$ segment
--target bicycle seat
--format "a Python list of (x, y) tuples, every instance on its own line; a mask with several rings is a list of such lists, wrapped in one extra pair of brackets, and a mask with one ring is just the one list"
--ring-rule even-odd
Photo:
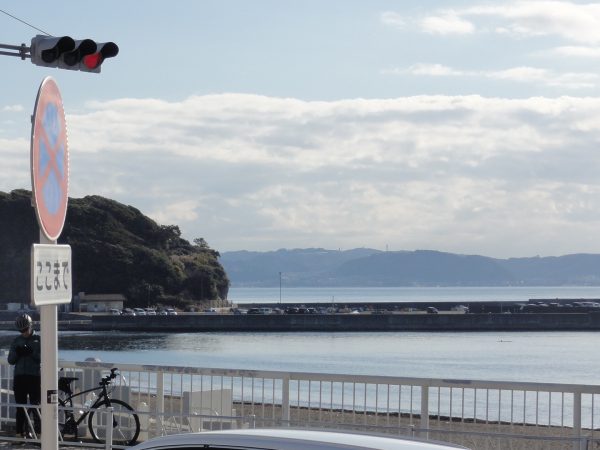
[(80, 379), (76, 377), (60, 377), (58, 380), (58, 389), (68, 394), (72, 393), (71, 387), (71, 383), (74, 381)]

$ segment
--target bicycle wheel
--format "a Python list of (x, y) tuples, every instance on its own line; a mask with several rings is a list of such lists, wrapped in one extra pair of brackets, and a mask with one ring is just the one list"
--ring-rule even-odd
[[(140, 425), (139, 418), (131, 406), (121, 400), (111, 399), (110, 403), (113, 409), (113, 422), (109, 432), (112, 432), (112, 444), (129, 446), (136, 443), (140, 430)], [(110, 405), (105, 401), (97, 406), (96, 409), (90, 412), (88, 423), (89, 430), (92, 437), (96, 442), (103, 443), (106, 441), (108, 411), (105, 410)]]

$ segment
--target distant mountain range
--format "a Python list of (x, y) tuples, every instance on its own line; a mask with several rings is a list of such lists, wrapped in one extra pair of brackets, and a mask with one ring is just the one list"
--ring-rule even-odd
[(279, 271), (286, 286), (485, 286), (529, 286), (600, 285), (600, 254), (575, 254), (556, 257), (538, 257), (497, 259), (483, 256), (454, 254), (428, 250), (406, 251), (383, 251), (363, 248), (344, 251), (310, 248), (264, 252), (237, 251), (222, 253), (220, 260), (233, 286), (253, 286), (260, 287), (279, 286)]

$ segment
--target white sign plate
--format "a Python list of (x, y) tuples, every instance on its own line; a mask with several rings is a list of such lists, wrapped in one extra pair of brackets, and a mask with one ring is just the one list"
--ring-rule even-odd
[(31, 259), (32, 264), (31, 277), (31, 290), (32, 300), (35, 306), (70, 303), (72, 298), (71, 249), (70, 245), (57, 245), (33, 244)]

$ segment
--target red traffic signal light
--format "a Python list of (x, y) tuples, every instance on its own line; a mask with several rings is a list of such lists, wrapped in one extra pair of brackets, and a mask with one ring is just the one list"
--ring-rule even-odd
[(31, 62), (36, 65), (61, 68), (65, 69), (99, 73), (101, 69), (102, 64), (106, 58), (114, 57), (118, 54), (119, 50), (118, 46), (113, 42), (101, 43), (97, 43), (91, 39), (75, 40), (68, 36), (58, 37), (38, 35), (32, 38), (30, 50)]
[(112, 42), (97, 44), (97, 48), (95, 52), (85, 55), (82, 60), (82, 64), (90, 71), (100, 71), (100, 67), (103, 62), (106, 58), (114, 57), (118, 54), (119, 50), (118, 46)]

